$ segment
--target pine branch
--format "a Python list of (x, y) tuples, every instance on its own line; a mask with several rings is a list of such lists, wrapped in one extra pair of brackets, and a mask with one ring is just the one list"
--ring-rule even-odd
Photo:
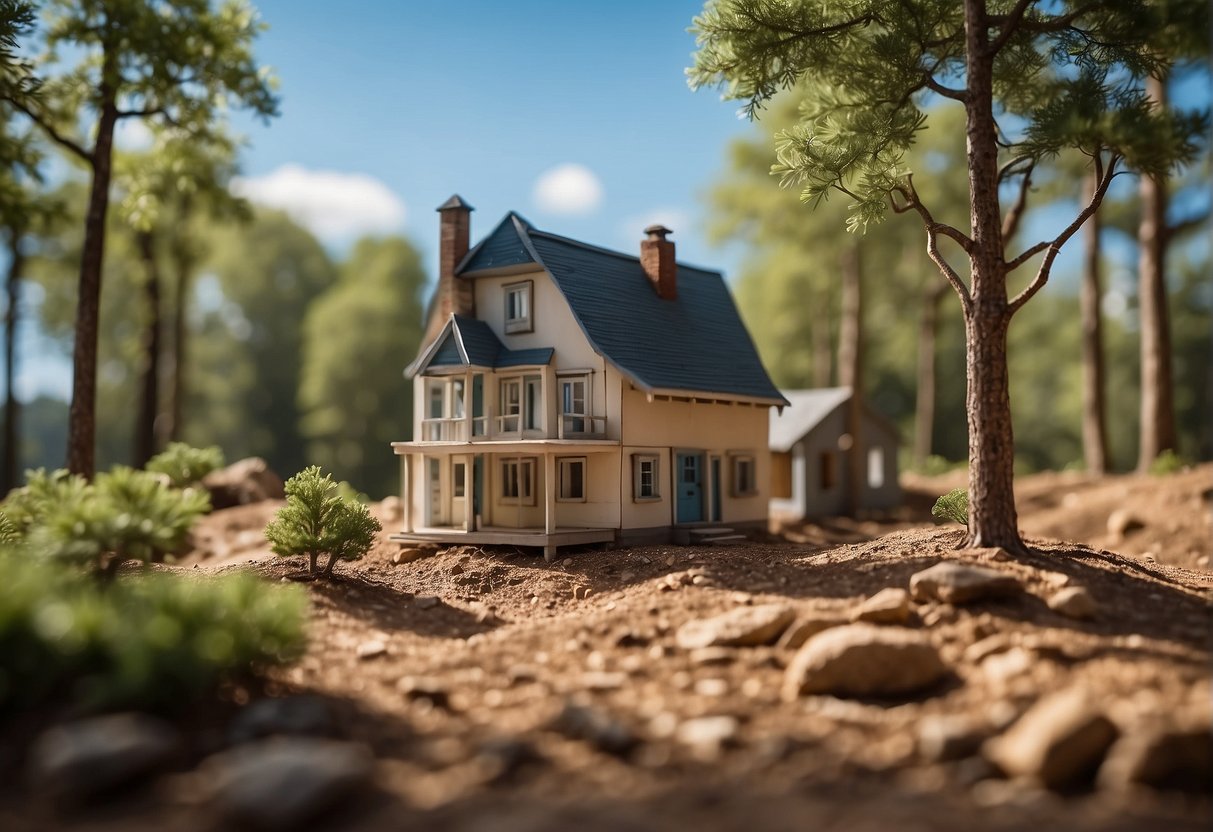
[(1002, 230), (1002, 237), (1004, 242), (1010, 240), (1016, 233), (1026, 207), (1027, 197), (1031, 182), (1031, 177), (1034, 169), (1035, 161), (1029, 160), (1027, 167), (1021, 171), (1023, 175), (1016, 199), (1004, 219)]
[(39, 113), (31, 108), (23, 101), (16, 97), (6, 96), (5, 99), (9, 104), (29, 118), (36, 124), (55, 142), (91, 165), (93, 161), (92, 154), (77, 142), (59, 132), (56, 127)]
[(936, 222), (928, 208), (922, 203), (912, 182), (912, 176), (906, 176), (906, 185), (896, 189), (907, 202), (903, 205), (897, 205), (891, 193), (889, 198), (895, 213), (903, 213), (911, 209), (915, 210), (923, 220), (928, 240), (927, 250), (929, 255), (961, 299), (962, 305), (967, 309), (971, 304), (971, 296), (968, 289), (957, 273), (940, 253), (938, 247), (938, 235), (942, 233), (955, 241), (967, 252), (971, 251), (973, 243), (966, 235), (949, 225)]

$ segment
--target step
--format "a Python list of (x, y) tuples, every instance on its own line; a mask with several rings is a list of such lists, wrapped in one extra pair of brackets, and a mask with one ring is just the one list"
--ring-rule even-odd
[(729, 545), (746, 541), (746, 536), (738, 534), (727, 534), (710, 537), (703, 537), (699, 538), (695, 541), (696, 545)]
[(727, 527), (713, 526), (706, 526), (708, 527), (691, 528), (687, 530), (689, 535), (692, 537), (710, 536), (722, 534), (732, 534), (735, 530)]

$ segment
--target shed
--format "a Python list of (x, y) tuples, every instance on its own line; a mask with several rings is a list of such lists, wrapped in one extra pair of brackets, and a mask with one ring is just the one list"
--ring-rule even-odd
[(845, 509), (850, 467), (847, 455), (854, 452), (863, 453), (865, 478), (860, 491), (860, 510), (879, 511), (890, 510), (900, 505), (902, 497), (898, 479), (899, 436), (895, 427), (864, 402), (858, 449), (853, 449), (846, 425), (847, 404), (851, 396), (850, 388), (824, 388), (782, 392), (790, 404), (780, 412), (772, 411), (770, 417), (770, 449), (772, 453), (771, 511), (774, 516), (790, 519), (820, 517), (841, 514)]

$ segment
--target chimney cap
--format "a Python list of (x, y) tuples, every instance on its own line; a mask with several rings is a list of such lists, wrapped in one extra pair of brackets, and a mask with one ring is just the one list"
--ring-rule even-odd
[(448, 210), (461, 209), (471, 211), (475, 209), (457, 194), (454, 194), (435, 210), (439, 212)]
[(664, 240), (668, 234), (673, 233), (672, 230), (659, 223), (648, 226), (643, 230), (650, 240)]

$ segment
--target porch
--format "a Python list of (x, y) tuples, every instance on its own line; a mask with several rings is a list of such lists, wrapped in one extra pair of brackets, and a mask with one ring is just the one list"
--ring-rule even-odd
[(598, 543), (615, 543), (616, 529), (592, 528), (557, 528), (551, 532), (540, 529), (490, 528), (467, 531), (457, 528), (440, 528), (420, 529), (410, 532), (399, 532), (388, 536), (391, 541), (404, 544), (413, 543), (437, 543), (453, 545), (510, 545), (524, 547), (543, 547), (545, 560), (549, 562), (555, 559), (557, 547), (562, 546)]

